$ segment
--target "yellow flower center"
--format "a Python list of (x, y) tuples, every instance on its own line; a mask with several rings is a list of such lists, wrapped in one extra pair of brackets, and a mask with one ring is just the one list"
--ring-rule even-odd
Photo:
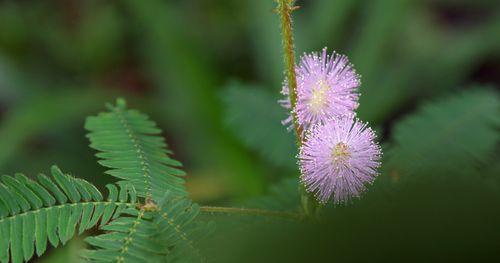
[(314, 113), (319, 113), (326, 103), (326, 94), (329, 88), (330, 88), (325, 81), (321, 80), (320, 80), (317, 85), (315, 89), (313, 89), (311, 97), (309, 103), (310, 110)]
[(340, 143), (337, 143), (333, 150), (332, 155), (334, 165), (337, 165), (341, 164), (345, 165), (347, 162), (350, 156), (349, 148), (348, 147), (345, 143), (342, 142), (338, 142)]

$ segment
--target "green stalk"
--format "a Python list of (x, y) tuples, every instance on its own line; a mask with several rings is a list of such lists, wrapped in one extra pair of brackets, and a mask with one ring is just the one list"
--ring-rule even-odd
[[(297, 145), (300, 149), (302, 142), (302, 128), (299, 124), (297, 114), (295, 110), (297, 99), (297, 83), (295, 69), (295, 55), (293, 35), (292, 18), (291, 13), (299, 7), (294, 6), (294, 0), (277, 0), (277, 8), (276, 10), (280, 17), (282, 34), (282, 39), (286, 80), (287, 80), (289, 89), (289, 94), (291, 105), (293, 121), (297, 139)], [(301, 202), (304, 213), (310, 217), (315, 217), (318, 215), (320, 206), (313, 195), (307, 192), (304, 186), (300, 184)]]
[(289, 91), (289, 95), (291, 104), (293, 121), (296, 134), (297, 138), (297, 144), (300, 148), (302, 141), (302, 129), (299, 124), (296, 112), (294, 111), (297, 99), (297, 84), (295, 70), (295, 54), (293, 37), (292, 26), (292, 21), (291, 12), (297, 9), (299, 7), (294, 6), (294, 0), (278, 0), (277, 2), (278, 4), (277, 11), (280, 16), (283, 41), (283, 47), (285, 70), (286, 79), (288, 83)]
[(275, 211), (260, 209), (246, 208), (224, 207), (202, 206), (200, 209), (202, 212), (211, 213), (235, 214), (246, 215), (252, 215), (268, 217), (274, 217), (285, 218), (300, 221), (303, 219), (303, 215), (298, 213), (293, 212), (279, 211)]

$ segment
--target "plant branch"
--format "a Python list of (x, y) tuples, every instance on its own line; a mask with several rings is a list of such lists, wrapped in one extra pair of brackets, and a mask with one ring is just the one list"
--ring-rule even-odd
[(304, 217), (302, 214), (294, 212), (276, 211), (261, 209), (246, 208), (226, 207), (203, 206), (199, 209), (203, 212), (212, 213), (234, 214), (251, 215), (273, 217), (277, 217), (291, 219), (301, 221)]
[[(292, 28), (292, 18), (291, 13), (299, 7), (293, 5), (296, 0), (276, 0), (277, 4), (278, 4), (277, 11), (280, 16), (283, 42), (283, 52), (284, 56), (286, 80), (288, 85), (291, 108), (291, 113), (293, 118), (293, 122), (297, 138), (297, 144), (300, 150), (302, 142), (302, 128), (299, 123), (297, 113), (295, 109), (297, 101), (297, 84), (295, 68), (295, 54)], [(303, 208), (305, 213), (310, 216), (316, 214), (319, 206), (314, 196), (306, 191), (303, 185), (301, 185), (300, 190)]]
[(292, 26), (292, 20), (291, 13), (299, 7), (294, 6), (294, 0), (277, 0), (278, 6), (277, 11), (280, 16), (283, 41), (283, 48), (286, 80), (288, 85), (291, 108), (291, 112), (296, 133), (298, 146), (300, 147), (302, 142), (302, 128), (300, 127), (295, 109), (297, 98), (297, 83), (295, 69), (295, 56)]

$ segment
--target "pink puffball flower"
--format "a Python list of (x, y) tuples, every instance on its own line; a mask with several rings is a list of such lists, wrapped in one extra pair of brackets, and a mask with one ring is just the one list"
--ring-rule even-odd
[[(290, 109), (296, 112), (299, 124), (305, 131), (314, 125), (319, 124), (323, 124), (332, 118), (351, 117), (355, 116), (354, 110), (358, 108), (358, 100), (359, 94), (356, 89), (360, 86), (360, 78), (346, 56), (338, 54), (334, 52), (330, 55), (327, 54), (327, 48), (324, 48), (321, 53), (304, 54), (296, 68), (297, 88), (297, 98), (295, 109), (291, 109), (291, 105), (289, 97), (289, 88), (286, 81), (281, 93), (286, 97), (278, 102), (285, 108)], [(290, 117), (283, 121), (285, 125), (291, 123), (292, 119)]]
[(381, 149), (375, 141), (376, 135), (367, 125), (354, 118), (343, 118), (336, 120), (332, 120), (325, 123), (313, 126), (307, 134), (306, 139), (300, 148), (299, 161), (301, 172), (301, 179), (308, 192), (314, 193), (318, 200), (323, 203), (333, 200), (333, 204), (347, 203), (354, 197), (359, 197), (366, 189), (366, 185), (372, 183), (378, 174), (377, 170), (380, 165)]

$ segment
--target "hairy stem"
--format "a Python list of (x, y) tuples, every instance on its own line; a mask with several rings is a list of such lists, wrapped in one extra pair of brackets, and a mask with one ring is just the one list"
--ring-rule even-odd
[[(277, 11), (280, 16), (281, 24), (284, 60), (285, 64), (285, 72), (287, 83), (288, 81), (289, 94), (291, 105), (293, 121), (296, 134), (298, 147), (300, 148), (302, 143), (302, 128), (299, 124), (297, 115), (295, 108), (297, 101), (297, 83), (295, 69), (295, 52), (294, 48), (291, 13), (299, 7), (293, 5), (295, 0), (276, 0), (278, 4)], [(317, 215), (319, 206), (315, 198), (307, 192), (303, 185), (300, 188), (302, 206), (305, 213), (310, 216)]]
[(297, 115), (294, 109), (296, 104), (297, 98), (297, 83), (295, 71), (295, 56), (293, 36), (292, 27), (292, 21), (291, 12), (298, 8), (294, 4), (294, 0), (277, 0), (278, 6), (277, 11), (280, 16), (283, 41), (283, 48), (285, 68), (285, 73), (288, 86), (289, 90), (289, 95), (291, 104), (292, 114), (295, 130), (297, 137), (297, 143), (300, 148), (302, 141), (302, 129), (299, 125)]
[(220, 207), (206, 206), (202, 206), (200, 209), (202, 212), (213, 213), (234, 214), (251, 215), (261, 216), (276, 217), (291, 219), (299, 221), (303, 219), (304, 217), (302, 214), (294, 212), (276, 211), (267, 210), (263, 209), (243, 208), (229, 207)]

